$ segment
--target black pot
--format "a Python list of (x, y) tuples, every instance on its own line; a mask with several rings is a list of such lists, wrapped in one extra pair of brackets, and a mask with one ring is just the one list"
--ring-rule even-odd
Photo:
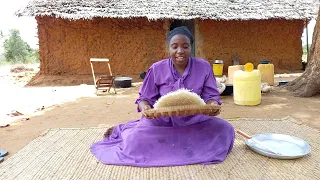
[(144, 79), (147, 73), (148, 72), (144, 72), (140, 74), (140, 78), (143, 79)]
[(114, 83), (115, 87), (120, 88), (127, 88), (132, 86), (132, 78), (128, 77), (116, 77)]
[(225, 84), (226, 86), (225, 90), (221, 93), (221, 96), (228, 96), (233, 94), (233, 84)]

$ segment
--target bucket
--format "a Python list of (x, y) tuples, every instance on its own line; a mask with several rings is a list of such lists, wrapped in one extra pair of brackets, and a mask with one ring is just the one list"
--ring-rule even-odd
[(215, 60), (213, 66), (213, 71), (215, 76), (222, 76), (223, 74), (223, 67), (224, 63), (223, 65), (223, 60)]

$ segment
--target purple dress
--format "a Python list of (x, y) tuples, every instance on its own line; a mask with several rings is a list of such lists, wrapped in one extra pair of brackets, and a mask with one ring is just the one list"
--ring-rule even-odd
[[(155, 119), (147, 119), (143, 117), (139, 120), (129, 121), (128, 123), (117, 125), (110, 136), (100, 141), (93, 144), (90, 149), (97, 159), (105, 164), (118, 165), (125, 165), (143, 167), (170, 166), (193, 164), (212, 164), (222, 162), (232, 150), (235, 136), (234, 128), (228, 122), (216, 117), (201, 115), (195, 115), (191, 116), (163, 117)], [(191, 90), (201, 96), (206, 103), (209, 100), (214, 100), (221, 104), (215, 78), (210, 65), (207, 61), (197, 58), (190, 58), (184, 74), (181, 76), (174, 67), (172, 63), (172, 59), (166, 59), (153, 64), (148, 71), (141, 88), (139, 92), (140, 97), (137, 99), (136, 104), (143, 100), (148, 101), (152, 106), (158, 98), (169, 92), (184, 88)]]

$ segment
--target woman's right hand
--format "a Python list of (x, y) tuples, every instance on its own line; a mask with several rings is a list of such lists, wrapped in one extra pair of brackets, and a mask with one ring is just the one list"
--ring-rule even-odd
[(142, 114), (146, 117), (146, 114), (144, 112), (147, 110), (151, 109), (151, 105), (146, 101), (141, 101), (139, 104), (139, 108)]
[(145, 105), (141, 111), (144, 116), (148, 116), (145, 114), (145, 111), (151, 109), (151, 106), (149, 105)]

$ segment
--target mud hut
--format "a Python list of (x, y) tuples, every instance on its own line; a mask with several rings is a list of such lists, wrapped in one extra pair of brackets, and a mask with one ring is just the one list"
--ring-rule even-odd
[(226, 67), (231, 65), (236, 52), (241, 64), (252, 61), (256, 66), (261, 59), (271, 60), (277, 69), (301, 69), (302, 44), (301, 37), (304, 28), (308, 21), (317, 16), (317, 6), (314, 0), (293, 0), (289, 1), (259, 0), (198, 0), (190, 1), (164, 0), (160, 1), (148, 0), (109, 0), (105, 1), (95, 0), (86, 1), (74, 0), (61, 0), (57, 1), (41, 0), (33, 0), (23, 9), (17, 12), (17, 16), (33, 16), (37, 19), (38, 29), (41, 74), (49, 75), (58, 75), (87, 74), (91, 73), (89, 58), (110, 58), (113, 72), (120, 75), (137, 74), (147, 70), (152, 63), (167, 57), (167, 45), (165, 33), (176, 26), (187, 25), (195, 37), (193, 55), (207, 60), (212, 63), (216, 59), (223, 59)]

